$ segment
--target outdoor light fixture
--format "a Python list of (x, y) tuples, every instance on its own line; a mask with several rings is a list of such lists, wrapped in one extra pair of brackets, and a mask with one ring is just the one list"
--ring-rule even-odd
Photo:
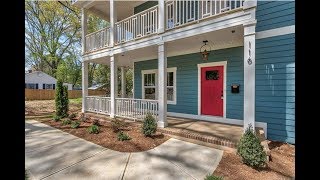
[(207, 46), (208, 40), (204, 40), (203, 43), (205, 44), (201, 46), (200, 51), (201, 56), (202, 54), (202, 59), (204, 60), (208, 60), (208, 57), (210, 53), (211, 49), (211, 48), (208, 44)]

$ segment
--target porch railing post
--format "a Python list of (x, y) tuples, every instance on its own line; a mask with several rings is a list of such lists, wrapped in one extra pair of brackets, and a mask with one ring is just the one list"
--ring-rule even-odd
[(158, 44), (158, 76), (158, 100), (159, 104), (158, 117), (158, 127), (165, 127), (168, 125), (167, 120), (167, 60), (166, 49), (166, 45), (164, 42), (160, 42), (162, 43)]
[(82, 32), (81, 36), (82, 42), (81, 40), (82, 46), (82, 56), (86, 51), (86, 42), (87, 26), (87, 10), (83, 8), (81, 10), (81, 22)]
[(165, 1), (163, 0), (158, 0), (158, 14), (159, 12), (158, 17), (158, 33), (163, 33), (165, 29)]
[(86, 110), (86, 96), (88, 96), (88, 62), (84, 61), (82, 63), (82, 112), (84, 113)]
[(250, 123), (252, 126), (254, 131), (255, 129), (255, 33), (256, 21), (252, 21), (252, 22), (245, 24), (244, 25), (244, 131), (246, 130)]
[(111, 100), (111, 108), (110, 117), (113, 118), (115, 117), (116, 113), (116, 98), (118, 93), (117, 90), (118, 89), (117, 84), (117, 80), (116, 82), (117, 76), (117, 68), (115, 56), (111, 56), (110, 59), (110, 68), (111, 78), (110, 76), (111, 84), (111, 94), (110, 92)]
[(109, 1), (110, 5), (110, 47), (113, 47), (115, 43), (117, 38), (116, 27), (115, 23), (117, 22), (117, 15), (115, 3), (117, 2), (115, 0), (111, 0)]

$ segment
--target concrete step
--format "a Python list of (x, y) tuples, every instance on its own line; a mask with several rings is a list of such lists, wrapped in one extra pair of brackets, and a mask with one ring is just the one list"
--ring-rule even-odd
[(221, 137), (208, 136), (197, 133), (194, 133), (187, 130), (179, 130), (171, 129), (167, 127), (168, 128), (158, 128), (158, 131), (176, 138), (194, 143), (211, 147), (213, 147), (224, 150), (235, 151), (236, 149), (237, 142), (232, 141), (227, 139), (219, 138)]

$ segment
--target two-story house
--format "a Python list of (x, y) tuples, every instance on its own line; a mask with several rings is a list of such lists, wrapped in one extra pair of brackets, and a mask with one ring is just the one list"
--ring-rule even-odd
[[(158, 127), (167, 127), (167, 116), (186, 118), (229, 124), (243, 125), (244, 129), (250, 124), (254, 126), (263, 128), (268, 139), (295, 143), (295, 1), (222, 0), (196, 0), (122, 1), (108, 0), (110, 1), (76, 1), (72, 4), (82, 9), (82, 70), (83, 112), (91, 111), (109, 115), (113, 117), (117, 116), (136, 119), (142, 119), (148, 111), (158, 118)], [(100, 97), (88, 96), (88, 64), (92, 62), (109, 65), (111, 70), (111, 97)], [(125, 91), (121, 91), (122, 97), (117, 97), (117, 67), (133, 68), (134, 76), (133, 98), (125, 98)], [(110, 26), (93, 33), (87, 35), (87, 17), (88, 11), (110, 22)], [(121, 88), (125, 90), (125, 83), (122, 77)], [(124, 68), (121, 68), (122, 73), (124, 78)]]

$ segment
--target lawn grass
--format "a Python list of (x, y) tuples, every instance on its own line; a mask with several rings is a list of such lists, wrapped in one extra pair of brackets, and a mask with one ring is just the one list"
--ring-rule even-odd
[(82, 98), (77, 98), (75, 99), (69, 99), (69, 102), (72, 104), (81, 105), (82, 103)]

